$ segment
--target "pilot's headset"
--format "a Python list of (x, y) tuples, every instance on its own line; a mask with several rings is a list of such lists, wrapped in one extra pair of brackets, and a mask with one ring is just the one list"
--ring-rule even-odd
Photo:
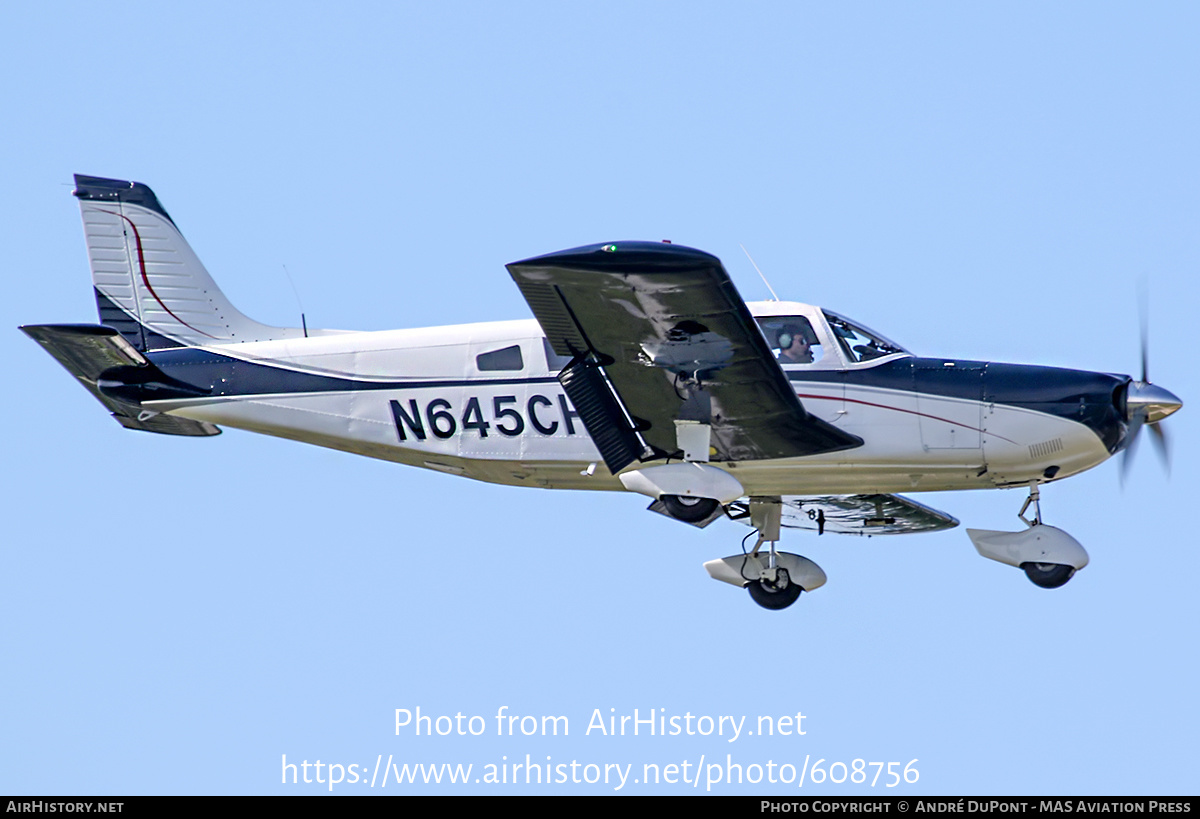
[(796, 336), (803, 338), (802, 332), (797, 331), (795, 327), (788, 326), (780, 331), (778, 338), (778, 345), (780, 350), (786, 350), (791, 347), (795, 340)]

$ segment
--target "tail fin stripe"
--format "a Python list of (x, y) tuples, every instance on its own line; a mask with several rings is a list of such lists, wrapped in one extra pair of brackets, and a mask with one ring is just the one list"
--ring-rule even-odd
[(137, 257), (142, 281), (148, 291), (165, 311), (181, 324), (198, 333), (215, 340), (217, 337), (203, 331), (186, 322), (173, 312), (162, 300), (155, 291), (149, 280), (147, 273), (141, 237), (139, 232), (133, 221), (121, 213), (104, 210), (104, 212), (117, 216), (126, 222), (133, 232), (137, 250)]

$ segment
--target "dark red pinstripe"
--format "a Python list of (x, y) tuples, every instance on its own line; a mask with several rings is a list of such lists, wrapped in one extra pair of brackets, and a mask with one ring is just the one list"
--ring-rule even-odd
[(904, 413), (911, 414), (939, 421), (981, 433), (981, 435), (990, 435), (1018, 446), (1017, 442), (1008, 439), (993, 432), (974, 427), (947, 419), (916, 411), (854, 399), (834, 396), (827, 396), (797, 393), (798, 397), (807, 399), (841, 401), (879, 408)]
[(133, 231), (137, 248), (138, 262), (143, 283), (154, 298), (162, 307), (167, 312), (177, 321), (184, 326), (209, 338), (216, 340), (216, 337), (199, 330), (181, 319), (159, 298), (149, 281), (145, 264), (142, 244), (139, 232), (132, 220), (122, 214), (100, 209), (103, 212), (115, 215), (127, 222)]

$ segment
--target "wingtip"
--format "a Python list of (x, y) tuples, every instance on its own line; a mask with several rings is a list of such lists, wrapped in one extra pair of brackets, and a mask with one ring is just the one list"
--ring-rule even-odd
[(529, 267), (542, 267), (551, 264), (560, 268), (584, 270), (666, 272), (672, 269), (694, 269), (698, 267), (720, 266), (720, 260), (711, 254), (698, 249), (673, 243), (638, 240), (606, 242), (566, 249), (514, 262), (506, 266), (511, 270)]

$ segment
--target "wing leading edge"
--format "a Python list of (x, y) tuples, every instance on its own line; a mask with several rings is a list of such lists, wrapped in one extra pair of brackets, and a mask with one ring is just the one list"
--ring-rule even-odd
[(509, 264), (508, 268), (555, 351), (573, 359), (558, 377), (613, 474), (634, 462), (679, 456), (677, 422), (697, 422), (710, 425), (713, 460), (736, 461), (795, 457), (858, 447), (863, 441), (807, 414), (718, 258), (701, 251), (667, 243), (627, 242), (576, 248)]

